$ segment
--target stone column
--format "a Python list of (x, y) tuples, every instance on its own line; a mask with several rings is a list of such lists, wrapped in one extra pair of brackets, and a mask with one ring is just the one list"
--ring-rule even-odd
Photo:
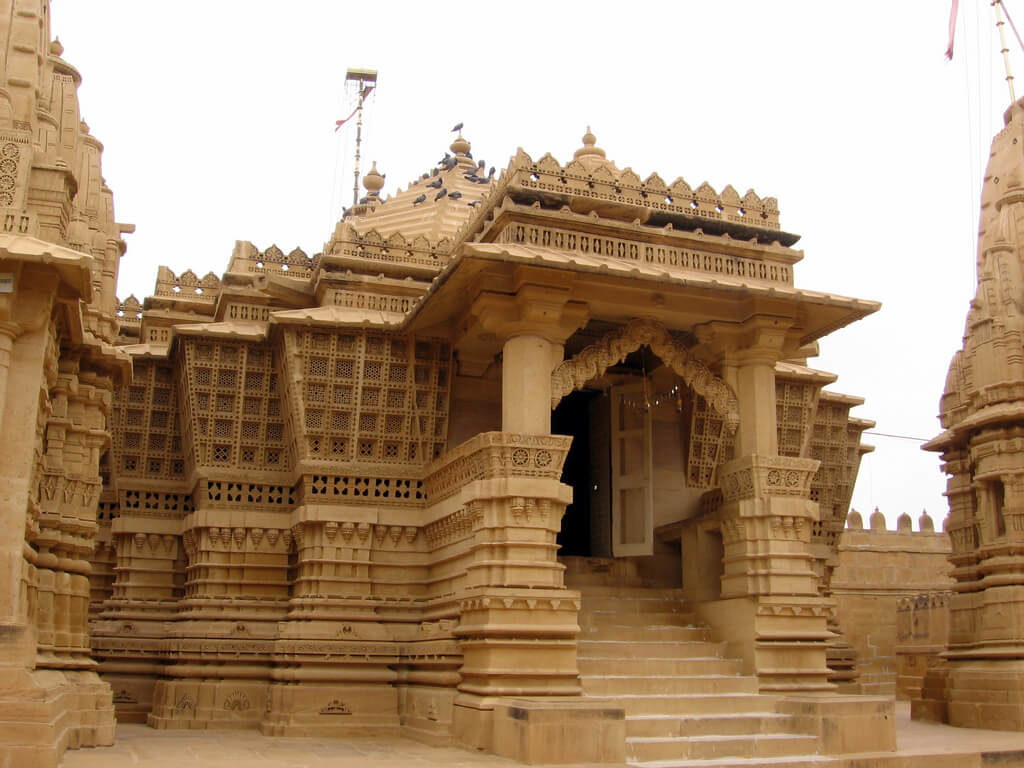
[(828, 602), (820, 597), (810, 541), (812, 525), (818, 520), (818, 505), (809, 500), (811, 480), (820, 462), (815, 460), (778, 456), (774, 365), (783, 356), (789, 321), (757, 316), (740, 326), (716, 326), (714, 342), (722, 353), (724, 377), (738, 395), (740, 422), (735, 443), (735, 458), (718, 467), (724, 502), (719, 512), (724, 552), (720, 600), (700, 608), (712, 626), (729, 627), (729, 640), (742, 650), (748, 671), (758, 673), (763, 691), (817, 691), (834, 689), (827, 681), (826, 653)]
[[(569, 438), (550, 435), (551, 372), (562, 357), (564, 340), (588, 320), (587, 306), (571, 301), (568, 287), (542, 283), (543, 273), (524, 270), (517, 274), (519, 286), (513, 295), (484, 292), (475, 299), (471, 312), (475, 319), (466, 333), (489, 334), (502, 346), (502, 433), (482, 433), (458, 450), (478, 454), (484, 475), (462, 486), (461, 499), (472, 522), (473, 542), (460, 604), (460, 620), (456, 632), (463, 655), (462, 678), (454, 707), (453, 730), (458, 739), (484, 749), (499, 749), (493, 741), (495, 708), (503, 697), (580, 696), (576, 659), (578, 593), (564, 589), (563, 568), (557, 561), (556, 537), (572, 490), (559, 482)], [(562, 723), (569, 723), (573, 716), (566, 714)]]

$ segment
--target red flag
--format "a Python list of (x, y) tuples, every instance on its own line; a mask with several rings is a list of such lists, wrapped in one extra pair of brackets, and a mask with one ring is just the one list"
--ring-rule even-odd
[(949, 35), (947, 48), (945, 52), (945, 56), (947, 60), (951, 60), (953, 56), (954, 38), (958, 9), (959, 0), (953, 0), (952, 5), (949, 23)]
[(359, 101), (357, 105), (347, 117), (341, 120), (336, 121), (336, 124), (335, 133), (349, 120), (354, 116), (367, 97), (373, 90), (373, 86), (370, 86), (361, 91)]

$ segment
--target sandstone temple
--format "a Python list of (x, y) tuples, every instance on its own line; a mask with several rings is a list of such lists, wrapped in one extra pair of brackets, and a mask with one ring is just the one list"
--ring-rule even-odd
[[(811, 367), (820, 340), (880, 308), (877, 303), (797, 287), (798, 236), (782, 229), (775, 198), (639, 174), (608, 159), (589, 130), (571, 159), (515, 153), (504, 167), (488, 172), (461, 134), (421, 176), (386, 198), (376, 165), (364, 178), (366, 196), (343, 216), (318, 254), (239, 241), (220, 275), (159, 268), (152, 297), (117, 299), (116, 281), (130, 225), (118, 224), (100, 166), (101, 145), (79, 116), (79, 75), (50, 36), (47, 0), (8, 1), (0, 111), (0, 420), (7, 444), (0, 454), (0, 766), (57, 766), (65, 749), (113, 743), (116, 720), (164, 729), (249, 728), (284, 736), (391, 733), (435, 744), (459, 744), (531, 763), (696, 761), (893, 751), (892, 697), (899, 679), (921, 713), (967, 723), (992, 716), (969, 692), (997, 677), (1016, 698), (998, 717), (1022, 729), (1020, 538), (1020, 275), (1016, 211), (1023, 200), (1020, 106), (996, 144), (979, 292), (943, 403), (947, 431), (934, 442), (951, 474), (953, 580), (945, 573), (946, 537), (922, 517), (922, 532), (864, 530), (858, 515), (841, 543), (869, 422), (849, 414), (862, 399), (834, 391), (835, 375)], [(890, 655), (868, 659), (871, 613), (870, 589), (888, 593)], [(876, 588), (866, 586), (884, 558), (907, 551), (927, 566)], [(939, 662), (946, 622), (952, 621), (952, 652)]]

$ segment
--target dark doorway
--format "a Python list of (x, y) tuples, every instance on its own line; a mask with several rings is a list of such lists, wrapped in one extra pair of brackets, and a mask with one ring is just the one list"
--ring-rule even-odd
[(559, 556), (592, 556), (591, 501), (593, 484), (590, 446), (591, 442), (590, 413), (592, 400), (601, 394), (599, 391), (585, 390), (571, 393), (563, 398), (552, 414), (552, 433), (573, 436), (573, 441), (564, 465), (561, 481), (573, 488), (573, 501), (567, 506), (557, 540), (560, 547)]

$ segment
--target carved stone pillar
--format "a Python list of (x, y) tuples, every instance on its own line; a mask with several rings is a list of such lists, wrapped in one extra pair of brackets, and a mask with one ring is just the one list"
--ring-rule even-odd
[(723, 349), (723, 375), (736, 391), (741, 415), (733, 459), (718, 467), (723, 499), (719, 514), (724, 550), (720, 600), (702, 610), (713, 626), (730, 626), (730, 640), (742, 649), (748, 669), (757, 673), (764, 691), (807, 691), (832, 690), (835, 686), (827, 682), (826, 641), (833, 635), (826, 627), (830, 604), (821, 597), (810, 540), (813, 524), (818, 518), (818, 506), (809, 499), (811, 482), (819, 464), (818, 460), (778, 456), (774, 365), (783, 353), (789, 321), (757, 317), (739, 327), (716, 329)]

